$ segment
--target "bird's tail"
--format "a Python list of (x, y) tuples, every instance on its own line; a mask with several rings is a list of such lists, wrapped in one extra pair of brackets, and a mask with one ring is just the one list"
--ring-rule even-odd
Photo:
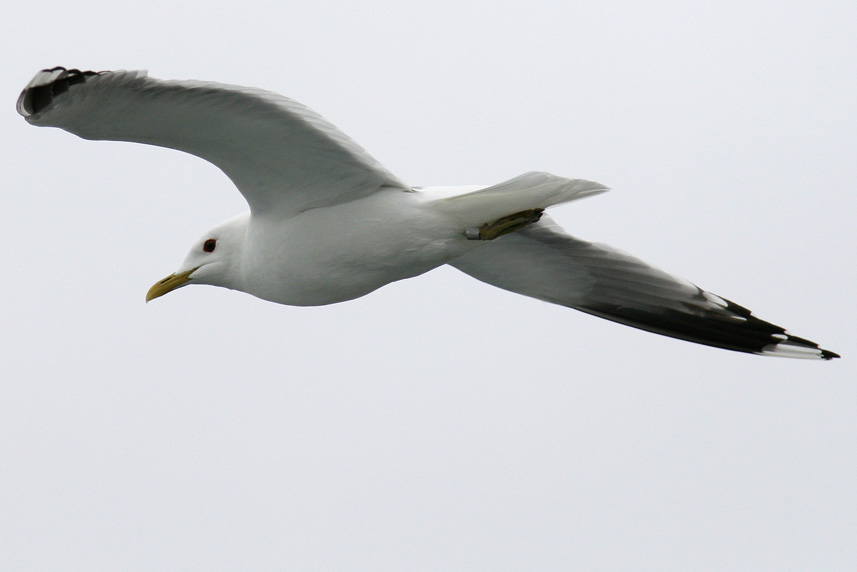
[(477, 227), (482, 224), (500, 219), (514, 213), (534, 209), (542, 209), (605, 192), (608, 188), (598, 183), (580, 179), (569, 179), (542, 172), (529, 172), (499, 184), (436, 200), (435, 205), (439, 210), (445, 211), (460, 221), (464, 228)]

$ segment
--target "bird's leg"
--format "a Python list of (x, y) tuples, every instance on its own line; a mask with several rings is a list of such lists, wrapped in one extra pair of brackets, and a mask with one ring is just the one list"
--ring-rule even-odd
[(493, 222), (486, 223), (477, 228), (473, 228), (465, 230), (465, 235), (468, 240), (493, 240), (503, 235), (513, 232), (538, 221), (545, 210), (541, 208), (535, 208), (515, 213), (499, 219)]

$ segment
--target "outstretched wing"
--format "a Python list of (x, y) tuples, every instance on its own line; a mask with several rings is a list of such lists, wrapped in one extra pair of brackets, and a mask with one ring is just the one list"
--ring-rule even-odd
[(567, 234), (546, 215), (539, 222), (490, 242), (451, 262), (452, 266), (484, 282), (504, 289), (575, 309), (647, 331), (702, 344), (742, 352), (800, 358), (832, 359), (839, 356), (808, 340), (789, 335), (783, 328), (757, 318), (747, 309), (703, 290), (685, 280), (674, 277), (616, 249), (579, 240)]
[(411, 190), (351, 139), (310, 109), (288, 98), (262, 90), (200, 81), (165, 81), (147, 77), (146, 71), (84, 72), (57, 67), (39, 72), (21, 94), (16, 109), (33, 125), (58, 127), (86, 139), (128, 141), (177, 149), (200, 157), (216, 165), (235, 183), (255, 214), (274, 212), (278, 216), (287, 217), (311, 208), (341, 203), (367, 196), (383, 186)]

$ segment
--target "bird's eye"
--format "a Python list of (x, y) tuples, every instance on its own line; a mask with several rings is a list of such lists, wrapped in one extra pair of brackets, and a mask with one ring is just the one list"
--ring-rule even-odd
[(203, 250), (206, 252), (210, 253), (214, 251), (216, 246), (216, 240), (214, 239), (209, 239), (204, 242), (203, 246)]

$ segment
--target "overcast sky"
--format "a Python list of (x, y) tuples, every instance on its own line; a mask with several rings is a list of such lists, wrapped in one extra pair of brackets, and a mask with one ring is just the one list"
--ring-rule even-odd
[[(854, 250), (857, 243), (857, 5), (853, 2), (440, 2), (417, 7), (391, 2), (179, 2), (33, 2), (5, 10), (0, 29), (4, 68), (0, 83), (3, 342), (0, 346), (0, 558), (1, 570), (424, 570), (668, 570), (841, 571), (857, 569), (857, 353)], [(603, 182), (614, 191), (551, 212), (576, 237), (612, 244), (754, 310), (756, 314), (843, 355), (830, 363), (755, 357), (671, 340), (492, 288), (448, 268), (392, 285), (356, 301), (322, 308), (290, 308), (213, 287), (189, 287), (144, 305), (148, 286), (178, 268), (188, 248), (205, 230), (247, 206), (218, 169), (187, 154), (130, 144), (84, 141), (60, 130), (32, 128), (14, 112), (16, 97), (37, 70), (56, 65), (94, 70), (147, 68), (156, 78), (212, 80), (271, 89), (306, 103), (348, 133), (398, 176), (413, 185), (495, 183), (533, 169)]]

